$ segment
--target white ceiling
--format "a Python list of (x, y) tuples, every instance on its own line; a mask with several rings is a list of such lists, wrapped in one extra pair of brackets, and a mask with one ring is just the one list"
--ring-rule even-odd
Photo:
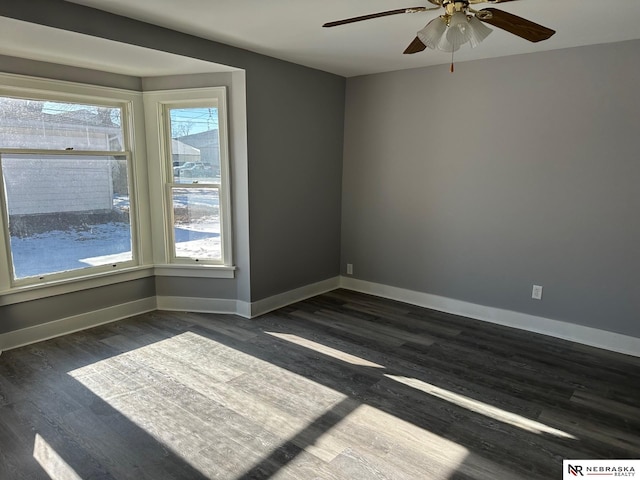
[(233, 70), (226, 66), (158, 51), (43, 26), (0, 16), (0, 54), (4, 55), (79, 67), (139, 77), (151, 77), (178, 74), (207, 73)]
[[(429, 50), (413, 55), (402, 55), (403, 50), (427, 22), (436, 16), (438, 12), (396, 15), (333, 28), (321, 28), (322, 24), (328, 21), (411, 6), (432, 6), (425, 0), (322, 0), (67, 0), (72, 2), (111, 12), (341, 75), (351, 76), (450, 63), (450, 54)], [(528, 19), (557, 31), (551, 39), (535, 44), (497, 29), (477, 48), (464, 47), (454, 55), (457, 63), (469, 60), (636, 39), (640, 38), (640, 0), (518, 0), (492, 6)], [(80, 59), (88, 49), (85, 44), (67, 55)], [(112, 56), (115, 69), (124, 56)], [(4, 53), (4, 38), (0, 38), (0, 53)]]

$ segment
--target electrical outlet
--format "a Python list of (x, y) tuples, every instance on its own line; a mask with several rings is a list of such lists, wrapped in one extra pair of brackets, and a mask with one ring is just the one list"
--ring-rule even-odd
[(348, 263), (346, 267), (347, 267), (347, 269), (346, 271), (348, 275), (353, 275), (353, 264)]
[(533, 285), (532, 294), (532, 298), (534, 299), (541, 300), (542, 298), (543, 287), (539, 285)]

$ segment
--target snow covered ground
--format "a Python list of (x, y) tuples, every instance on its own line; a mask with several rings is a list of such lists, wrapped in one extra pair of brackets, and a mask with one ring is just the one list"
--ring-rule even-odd
[(11, 247), (13, 258), (14, 270), (16, 278), (21, 278), (65, 271), (131, 260), (131, 248), (129, 224), (111, 222), (104, 224), (97, 225), (85, 230), (70, 229), (65, 231), (58, 230), (37, 234), (22, 238), (16, 237), (11, 237)]
[[(11, 237), (11, 248), (16, 279), (61, 272), (95, 266), (113, 264), (132, 260), (130, 228), (126, 223), (112, 222), (93, 226), (89, 229), (83, 230), (52, 231), (23, 238)], [(176, 245), (176, 256), (182, 257), (206, 259), (221, 258), (219, 223), (215, 222), (211, 223), (176, 227), (175, 231)]]
[[(30, 235), (25, 237), (11, 236), (10, 241), (15, 278), (19, 279), (80, 269), (95, 266), (108, 265), (132, 260), (131, 230), (128, 223), (114, 221), (78, 228), (68, 227), (63, 230), (54, 230)], [(209, 260), (221, 258), (220, 227), (218, 216), (206, 214), (188, 218), (175, 226), (176, 257), (196, 258)], [(218, 197), (192, 190), (184, 195), (176, 195), (173, 200), (175, 208), (196, 208), (217, 211)], [(113, 204), (115, 210), (125, 213), (129, 210), (129, 197), (115, 195)]]

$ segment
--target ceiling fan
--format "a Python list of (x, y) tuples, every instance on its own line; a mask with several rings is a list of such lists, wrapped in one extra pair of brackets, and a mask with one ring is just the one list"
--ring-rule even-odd
[[(453, 53), (466, 43), (470, 43), (471, 47), (475, 47), (493, 31), (482, 22), (489, 24), (532, 42), (537, 42), (545, 40), (551, 37), (556, 31), (507, 12), (493, 8), (485, 8), (477, 11), (469, 6), (480, 3), (500, 3), (512, 0), (428, 0), (435, 7), (409, 7), (366, 15), (325, 23), (322, 27), (333, 27), (386, 16), (408, 13), (419, 13), (444, 8), (444, 14), (430, 21), (424, 28), (417, 32), (417, 36), (405, 50), (403, 54), (414, 54), (429, 48)], [(450, 69), (453, 71), (453, 61)]]

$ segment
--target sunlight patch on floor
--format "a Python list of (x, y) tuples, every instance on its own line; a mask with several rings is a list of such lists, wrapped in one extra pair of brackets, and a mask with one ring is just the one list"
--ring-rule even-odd
[[(458, 471), (471, 453), (466, 447), (429, 430), (381, 409), (367, 404), (362, 404), (347, 417), (340, 429), (343, 435), (353, 432), (369, 432), (368, 440), (379, 452), (376, 456), (363, 452), (359, 454), (364, 456), (363, 460), (373, 465), (383, 472), (387, 471), (388, 477), (380, 478), (393, 478), (396, 471), (406, 472), (409, 478), (437, 480), (448, 480)], [(407, 470), (411, 464), (417, 469), (413, 471)]]
[[(302, 448), (300, 463), (305, 464), (304, 455), (311, 454), (339, 469), (361, 464), (390, 474), (407, 468), (406, 460), (420, 468), (410, 474), (428, 472), (428, 478), (445, 480), (455, 473), (470, 453), (465, 447), (398, 416), (367, 404), (302, 375), (189, 330), (169, 338), (136, 340), (119, 333), (101, 340), (107, 344), (125, 352), (67, 373), (97, 396), (116, 412), (123, 416), (204, 475), (228, 475), (253, 469), (270, 462), (287, 441)], [(265, 331), (269, 336), (293, 343), (358, 367), (384, 369), (384, 366), (293, 334)], [(430, 385), (427, 392), (464, 405), (463, 398)], [(353, 435), (361, 435), (360, 443), (369, 446), (365, 449), (351, 449)], [(388, 375), (387, 377), (417, 387), (414, 379)], [(274, 346), (274, 355), (285, 354), (289, 345)], [(490, 412), (490, 407), (474, 405), (474, 409)], [(292, 458), (290, 467), (295, 469), (298, 458)], [(142, 347), (136, 342), (150, 342)]]
[(538, 434), (548, 434), (563, 438), (577, 439), (573, 435), (528, 418), (504, 410), (477, 400), (450, 391), (414, 378), (395, 375), (385, 374), (386, 377), (403, 384), (471, 411), (530, 432)]
[(368, 367), (379, 368), (384, 369), (384, 366), (333, 348), (298, 336), (293, 334), (271, 332), (265, 331), (264, 333), (315, 351), (317, 352), (331, 357), (354, 365)]
[[(186, 332), (152, 343), (68, 372), (76, 380), (116, 411), (205, 475), (220, 473), (218, 448), (225, 448), (225, 468), (243, 472), (249, 465), (260, 462), (282, 443), (282, 435), (290, 439), (313, 437), (313, 445), (300, 445), (320, 457), (330, 458), (335, 455), (336, 443), (321, 427), (313, 428), (314, 421), (338, 402), (348, 397), (344, 394), (269, 362), (244, 353), (194, 332)], [(269, 389), (252, 393), (253, 376), (272, 378)], [(312, 392), (295, 400), (295, 405), (308, 402), (298, 413), (290, 412), (286, 405), (292, 402), (292, 392)], [(118, 334), (102, 341), (115, 345), (118, 341), (125, 345), (132, 340)], [(260, 385), (266, 380), (259, 378)]]
[(56, 451), (37, 433), (34, 440), (34, 447), (33, 456), (47, 474), (53, 480), (83, 480), (72, 467), (68, 465)]

